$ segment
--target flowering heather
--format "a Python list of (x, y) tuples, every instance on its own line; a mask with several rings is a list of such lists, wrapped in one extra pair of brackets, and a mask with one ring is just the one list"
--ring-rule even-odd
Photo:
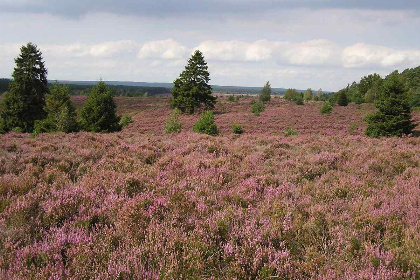
[[(111, 134), (73, 133), (42, 134), (34, 138), (27, 134), (9, 133), (0, 137), (0, 279), (419, 279), (420, 270), (420, 137), (377, 139), (365, 138), (363, 117), (373, 109), (370, 105), (335, 107), (331, 115), (320, 114), (321, 102), (311, 102), (303, 106), (273, 98), (259, 117), (250, 112), (250, 99), (242, 99), (236, 104), (221, 98), (214, 114), (220, 135), (215, 137), (191, 132), (199, 114), (179, 117), (183, 128), (181, 133), (168, 135), (163, 132), (166, 120), (171, 113), (166, 98), (117, 98), (118, 113), (129, 113), (135, 120), (120, 132)], [(242, 123), (245, 132), (239, 136), (231, 131), (231, 123)], [(299, 134), (285, 137), (284, 130), (290, 126)], [(79, 97), (76, 104), (81, 105), (84, 99)], [(413, 118), (419, 120), (418, 111)]]

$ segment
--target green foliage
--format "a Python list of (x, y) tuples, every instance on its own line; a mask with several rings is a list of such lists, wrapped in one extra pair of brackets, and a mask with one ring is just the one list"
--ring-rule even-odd
[(400, 136), (404, 134), (410, 134), (414, 127), (414, 125), (411, 119), (411, 110), (407, 93), (408, 91), (407, 87), (402, 77), (397, 74), (399, 73), (394, 73), (389, 75), (384, 82), (380, 96), (375, 102), (376, 107), (378, 111), (367, 116), (366, 120), (368, 124), (366, 131), (366, 135), (373, 137), (381, 137)]
[(236, 134), (241, 134), (243, 133), (243, 129), (241, 125), (236, 123), (233, 123), (232, 126), (232, 132)]
[(284, 132), (284, 135), (287, 137), (297, 135), (299, 134), (295, 131), (294, 127), (289, 126), (288, 128), (287, 126)]
[(229, 95), (228, 98), (229, 103), (230, 102), (234, 102), (235, 100), (235, 99), (234, 95)]
[(316, 96), (319, 101), (323, 100), (323, 92), (321, 88), (319, 89), (318, 90)]
[(212, 111), (205, 111), (202, 116), (196, 123), (193, 128), (193, 132), (211, 135), (217, 135), (218, 133), (217, 128)]
[(172, 100), (171, 105), (173, 108), (177, 108), (182, 112), (192, 114), (195, 108), (200, 107), (204, 104), (206, 109), (213, 109), (216, 102), (216, 97), (212, 96), (212, 87), (208, 84), (210, 80), (207, 63), (206, 63), (202, 54), (198, 49), (188, 61), (188, 63), (183, 72), (181, 73), (179, 78), (174, 81), (174, 86), (172, 92)]
[(320, 111), (323, 114), (330, 114), (332, 112), (333, 108), (333, 106), (327, 101), (325, 102), (324, 102), (322, 107)]
[(345, 90), (340, 90), (337, 94), (337, 104), (341, 106), (347, 106), (348, 104), (348, 100), (347, 95)]
[(367, 76), (364, 76), (360, 81), (358, 85), (358, 89), (361, 95), (364, 96), (365, 96), (369, 89), (370, 89), (376, 84), (381, 83), (379, 82), (383, 80), (382, 79), (379, 74), (374, 73)]
[(263, 102), (267, 102), (271, 100), (271, 92), (272, 94), (271, 86), (269, 82), (270, 81), (267, 81), (259, 95), (259, 99)]
[(420, 91), (416, 92), (412, 92), (410, 95), (410, 105), (412, 108), (416, 107), (420, 107)]
[(304, 99), (303, 94), (300, 94), (296, 95), (296, 96), (294, 100), (297, 105), (304, 105)]
[[(330, 94), (327, 100), (328, 101), (330, 105), (334, 106), (336, 104), (337, 98), (337, 94)], [(320, 100), (322, 100), (321, 98)]]
[(261, 112), (263, 112), (265, 110), (265, 106), (263, 102), (259, 99), (255, 99), (251, 101), (251, 111), (255, 116), (259, 116)]
[(125, 115), (121, 118), (120, 125), (122, 128), (126, 126), (131, 123), (133, 123), (132, 117), (129, 115)]
[(383, 80), (381, 79), (382, 80), (378, 80), (373, 83), (364, 96), (364, 101), (368, 103), (374, 103), (375, 100), (379, 97)]
[(29, 43), (25, 46), (22, 46), (20, 55), (15, 60), (16, 66), (13, 73), (13, 80), (10, 85), (10, 92), (5, 94), (0, 115), (1, 119), (0, 126), (0, 131), (7, 132), (18, 128), (23, 132), (32, 132), (36, 120), (41, 120), (47, 115), (44, 110), (45, 102), (45, 94), (48, 93), (47, 70), (45, 67), (42, 54), (35, 44)]
[(177, 133), (181, 132), (182, 128), (182, 125), (180, 121), (179, 120), (180, 111), (179, 110), (175, 108), (170, 118), (166, 122), (164, 131), (166, 134)]
[(304, 97), (304, 101), (311, 101), (313, 98), (313, 93), (311, 89), (309, 87), (305, 92)]
[(71, 100), (68, 86), (55, 84), (51, 89), (50, 93), (46, 95), (46, 104), (44, 109), (47, 113), (47, 117), (42, 120), (35, 121), (34, 133), (36, 134), (46, 132), (50, 132), (59, 131), (68, 133), (70, 132), (74, 132), (78, 130), (78, 124), (76, 119), (77, 115), (73, 104)]
[(81, 112), (81, 125), (83, 129), (87, 131), (100, 132), (111, 132), (120, 131), (121, 127), (119, 123), (120, 117), (116, 115), (116, 107), (111, 93), (104, 82), (100, 81), (92, 90)]
[(294, 89), (288, 89), (285, 94), (284, 96), (284, 100), (285, 99), (290, 101), (295, 100), (295, 99), (298, 94), (298, 92)]

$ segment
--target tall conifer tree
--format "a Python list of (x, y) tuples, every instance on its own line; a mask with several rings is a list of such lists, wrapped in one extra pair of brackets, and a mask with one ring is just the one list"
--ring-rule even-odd
[(22, 46), (20, 55), (15, 60), (16, 66), (13, 73), (13, 80), (10, 86), (10, 92), (4, 97), (1, 114), (0, 131), (5, 132), (15, 129), (24, 132), (32, 132), (35, 121), (43, 119), (46, 115), (44, 108), (45, 104), (45, 94), (48, 93), (47, 70), (43, 61), (42, 54), (35, 44), (29, 42), (26, 46)]
[(181, 73), (179, 78), (174, 81), (174, 87), (172, 91), (172, 107), (177, 108), (182, 112), (192, 114), (195, 108), (200, 107), (204, 105), (206, 109), (213, 109), (216, 101), (216, 97), (212, 96), (212, 87), (208, 84), (210, 80), (207, 63), (205, 61), (202, 53), (197, 49), (189, 60), (185, 70)]

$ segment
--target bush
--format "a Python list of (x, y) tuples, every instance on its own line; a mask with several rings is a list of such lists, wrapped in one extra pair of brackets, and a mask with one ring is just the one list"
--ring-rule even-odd
[(230, 102), (234, 102), (235, 101), (235, 97), (233, 95), (229, 95), (228, 97), (228, 101)]
[(214, 120), (213, 112), (211, 111), (205, 111), (201, 118), (197, 121), (193, 128), (193, 132), (211, 135), (218, 135), (217, 126)]
[(234, 123), (232, 125), (232, 132), (236, 134), (242, 134), (243, 132), (242, 126), (240, 124)]
[(298, 94), (295, 98), (294, 100), (297, 105), (304, 105), (304, 99), (302, 95), (300, 94)]
[(127, 126), (128, 124), (133, 123), (132, 117), (129, 115), (124, 115), (121, 120), (120, 122), (120, 126), (123, 127)]
[(324, 102), (324, 103), (320, 111), (323, 114), (330, 114), (332, 112), (333, 108), (331, 104), (328, 101)]
[(293, 127), (286, 127), (285, 132), (284, 130), (284, 134), (287, 138), (289, 136), (298, 135), (298, 134)]
[(259, 116), (261, 112), (263, 112), (265, 110), (265, 106), (263, 102), (264, 101), (254, 99), (251, 103), (251, 111), (255, 116)]
[(286, 94), (285, 92), (284, 99), (285, 99), (290, 101), (295, 100), (295, 99), (298, 94), (298, 92), (294, 89), (287, 89)]
[(164, 131), (166, 134), (177, 133), (181, 132), (182, 128), (182, 125), (179, 120), (180, 111), (178, 109), (174, 109), (174, 110), (170, 118), (166, 122)]

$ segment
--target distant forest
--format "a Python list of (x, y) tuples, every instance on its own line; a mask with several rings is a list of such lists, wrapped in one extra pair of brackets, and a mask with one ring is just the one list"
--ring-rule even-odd
[[(170, 89), (163, 87), (155, 87), (137, 86), (115, 85), (107, 85), (115, 97), (116, 96), (136, 97), (143, 96), (151, 96), (165, 94), (170, 94)], [(71, 96), (72, 95), (86, 95), (92, 91), (93, 84), (75, 84), (65, 84), (69, 86)], [(9, 90), (9, 85), (12, 80), (10, 79), (0, 79), (0, 93), (3, 93)], [(54, 82), (49, 82), (49, 87), (52, 87), (54, 84)]]

